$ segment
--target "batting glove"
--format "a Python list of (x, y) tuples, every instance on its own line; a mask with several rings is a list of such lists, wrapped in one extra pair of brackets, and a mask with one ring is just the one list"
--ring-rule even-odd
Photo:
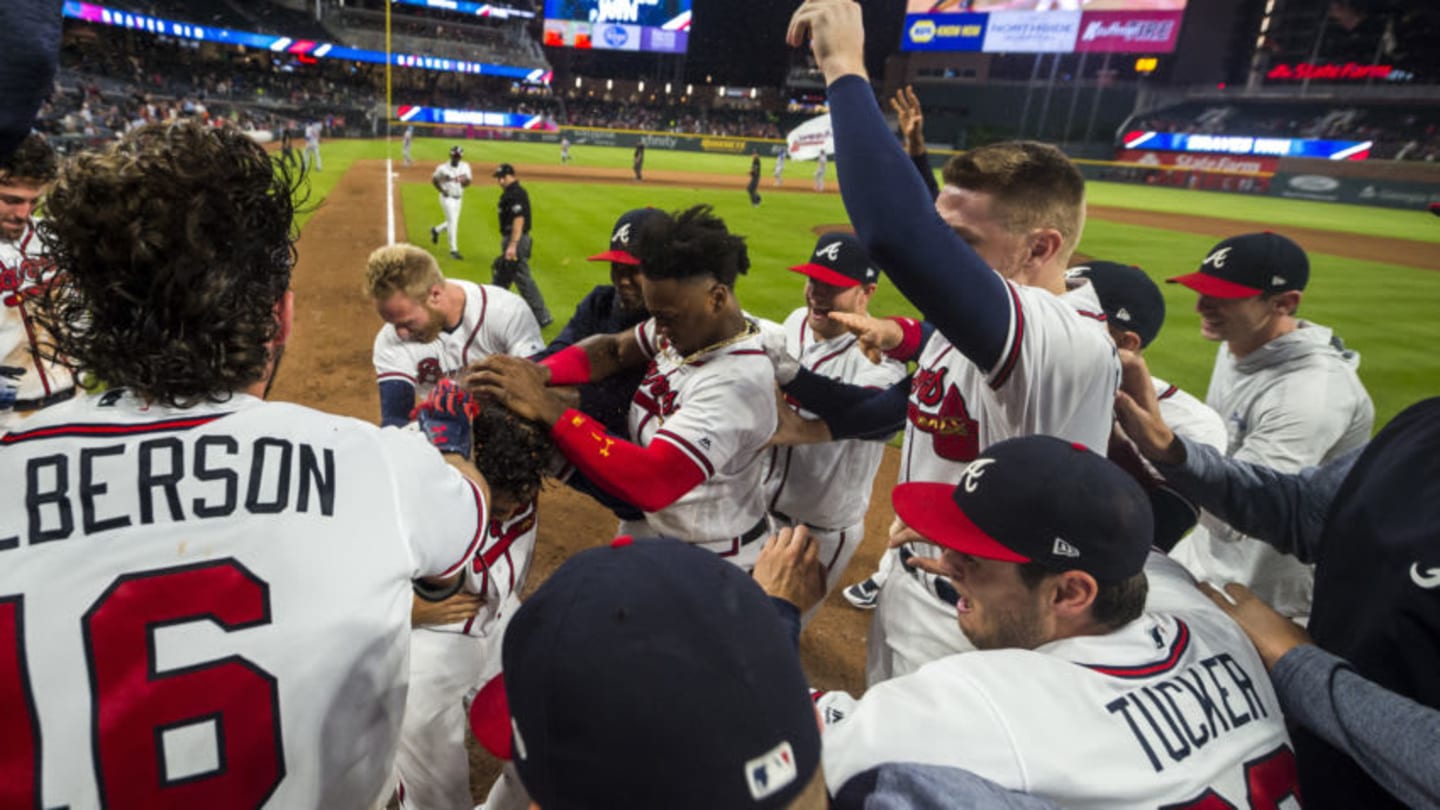
[(418, 420), (420, 428), (435, 447), (443, 453), (453, 453), (469, 459), (472, 453), (472, 421), (481, 408), (467, 391), (449, 379), (443, 379), (422, 403), (412, 411), (411, 418)]

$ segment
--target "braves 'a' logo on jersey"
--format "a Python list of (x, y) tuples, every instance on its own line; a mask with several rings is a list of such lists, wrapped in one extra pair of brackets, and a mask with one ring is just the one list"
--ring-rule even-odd
[(652, 361), (643, 380), (637, 389), (634, 401), (649, 413), (665, 418), (678, 411), (677, 392), (672, 389), (668, 376), (658, 371), (656, 364)]
[(443, 374), (438, 358), (426, 357), (417, 364), (415, 379), (418, 385), (430, 385), (438, 383)]
[(952, 461), (972, 461), (979, 453), (979, 437), (978, 422), (970, 417), (964, 398), (955, 385), (946, 383), (947, 367), (936, 369), (921, 369), (913, 376), (911, 392), (912, 398), (908, 406), (907, 420), (918, 430), (932, 435), (934, 453), (941, 458)]
[(40, 287), (34, 286), (44, 276), (50, 273), (54, 266), (53, 260), (43, 256), (27, 256), (14, 267), (0, 265), (0, 302), (9, 307), (19, 307), (23, 301), (20, 291), (34, 296), (40, 292)]

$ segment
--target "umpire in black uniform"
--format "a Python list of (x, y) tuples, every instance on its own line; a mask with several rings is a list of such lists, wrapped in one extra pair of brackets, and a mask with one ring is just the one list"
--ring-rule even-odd
[(538, 286), (532, 278), (528, 262), (532, 251), (531, 229), (533, 220), (528, 194), (519, 183), (512, 164), (501, 163), (492, 174), (503, 189), (498, 202), (498, 213), (502, 253), (492, 264), (492, 284), (509, 290), (512, 281), (543, 329), (553, 321)]

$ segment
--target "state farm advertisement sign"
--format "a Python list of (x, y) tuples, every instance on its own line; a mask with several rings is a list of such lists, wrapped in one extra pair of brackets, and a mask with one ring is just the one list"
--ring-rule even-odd
[(1082, 16), (1075, 48), (1076, 52), (1168, 53), (1174, 51), (1184, 11), (1085, 11)]
[(1117, 150), (1116, 162), (1138, 164), (1159, 169), (1246, 173), (1274, 173), (1278, 167), (1278, 157), (1235, 156), (1220, 154), (1203, 154), (1172, 152), (1160, 152), (1144, 150)]

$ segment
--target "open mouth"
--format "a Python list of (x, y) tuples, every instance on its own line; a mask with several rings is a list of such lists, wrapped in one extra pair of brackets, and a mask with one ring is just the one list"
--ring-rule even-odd
[(973, 612), (973, 606), (964, 594), (959, 594), (956, 604), (956, 611), (957, 615), (964, 615)]

